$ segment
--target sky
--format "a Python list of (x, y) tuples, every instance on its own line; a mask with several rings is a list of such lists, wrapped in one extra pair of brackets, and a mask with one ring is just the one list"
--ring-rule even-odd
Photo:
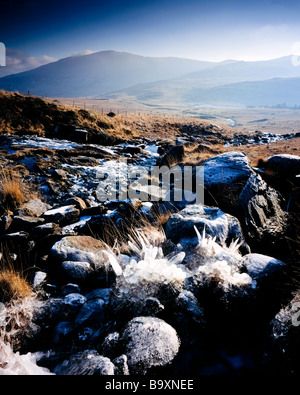
[(74, 0), (25, 0), (0, 0), (0, 41), (6, 46), (6, 67), (0, 67), (0, 75), (27, 70), (65, 57), (90, 53), (105, 50), (123, 51), (145, 56), (173, 56), (200, 60), (219, 61), (230, 59), (253, 61), (278, 58), (300, 51), (300, 0), (254, 0), (250, 2), (238, 0)]

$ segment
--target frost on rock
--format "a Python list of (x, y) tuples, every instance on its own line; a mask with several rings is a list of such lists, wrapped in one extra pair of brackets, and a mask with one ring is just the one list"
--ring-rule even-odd
[(145, 374), (149, 368), (156, 366), (163, 366), (169, 364), (179, 351), (180, 343), (177, 333), (174, 328), (161, 319), (150, 317), (138, 317), (129, 322), (122, 336), (122, 341), (125, 346), (126, 353), (128, 360), (128, 365), (131, 373)]
[(204, 228), (202, 236), (199, 232), (195, 226), (195, 228), (198, 238), (198, 245), (190, 256), (189, 266), (194, 275), (203, 275), (204, 279), (213, 279), (218, 281), (219, 285), (226, 291), (230, 290), (232, 286), (255, 288), (255, 283), (247, 273), (241, 273), (240, 269), (242, 257), (239, 252), (240, 245), (237, 240), (231, 243), (229, 247), (221, 246), (215, 242), (215, 238), (206, 237)]
[(86, 351), (81, 351), (76, 354), (72, 355), (69, 359), (64, 361), (54, 369), (56, 375), (114, 375), (114, 366), (110, 359), (102, 356), (98, 354), (96, 350), (84, 350)]

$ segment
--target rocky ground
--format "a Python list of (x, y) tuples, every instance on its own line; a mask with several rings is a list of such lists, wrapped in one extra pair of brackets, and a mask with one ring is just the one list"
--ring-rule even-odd
[[(34, 293), (30, 297), (15, 299), (1, 284), (0, 299), (1, 349), (0, 374), (32, 373), (65, 375), (156, 374), (182, 375), (263, 373), (270, 374), (299, 374), (298, 354), (299, 346), (299, 189), (300, 157), (290, 152), (260, 157), (255, 166), (250, 155), (251, 147), (262, 147), (261, 153), (271, 150), (278, 137), (257, 132), (250, 135), (238, 135), (211, 124), (195, 128), (181, 125), (179, 133), (171, 139), (147, 137), (135, 138), (103, 144), (104, 138), (96, 144), (93, 133), (86, 129), (87, 141), (82, 142), (83, 132), (51, 136), (5, 135), (0, 136), (2, 177), (0, 224), (1, 265), (24, 273)], [(204, 205), (187, 201), (144, 201), (137, 199), (99, 201), (99, 171), (112, 175), (116, 173), (126, 175), (132, 166), (176, 165), (184, 171), (183, 165), (202, 163), (204, 170)], [(20, 200), (3, 190), (4, 174), (9, 174), (9, 182), (16, 182), (23, 195)], [(287, 143), (295, 147), (300, 136), (281, 135), (283, 145)], [(196, 181), (199, 168), (195, 167), (191, 177)], [(30, 359), (25, 365), (21, 357)]]

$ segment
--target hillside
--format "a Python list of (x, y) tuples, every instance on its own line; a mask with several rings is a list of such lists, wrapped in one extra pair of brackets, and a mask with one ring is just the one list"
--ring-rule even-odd
[(300, 68), (292, 66), (291, 57), (287, 57), (271, 61), (259, 62), (234, 62), (227, 64), (219, 65), (211, 69), (188, 74), (179, 78), (140, 84), (110, 94), (109, 97), (117, 97), (122, 94), (125, 94), (139, 102), (154, 104), (172, 103), (183, 106), (190, 104), (224, 105), (239, 106), (274, 106), (285, 103), (288, 106), (300, 105), (299, 89), (300, 81)]
[(180, 118), (145, 115), (138, 116), (130, 114), (117, 115), (113, 113), (106, 114), (96, 111), (92, 111), (61, 104), (56, 101), (42, 99), (38, 97), (0, 91), (0, 135), (31, 135), (62, 139), (81, 140), (85, 130), (88, 134), (86, 141), (92, 143), (107, 145), (128, 141), (138, 138), (151, 138), (172, 140), (186, 131), (192, 131), (199, 133), (213, 134), (212, 128), (222, 132), (222, 137), (229, 139), (233, 138), (236, 133), (234, 129), (225, 126), (219, 129), (207, 121), (188, 117)]
[(187, 104), (231, 105), (270, 106), (285, 103), (292, 106), (300, 105), (300, 101), (298, 97), (300, 72), (300, 68), (293, 65), (291, 57), (287, 57), (266, 61), (253, 62), (237, 61), (226, 61), (218, 63), (176, 58), (161, 58), (147, 57), (112, 51), (103, 51), (88, 55), (65, 58), (29, 71), (0, 78), (0, 89), (16, 91), (35, 95), (62, 98), (79, 97), (118, 98), (124, 95), (139, 103), (154, 105), (160, 104), (169, 105), (175, 104), (183, 106)]
[(275, 106), (284, 104), (287, 106), (300, 106), (300, 100), (299, 94), (300, 84), (300, 78), (275, 78), (265, 81), (249, 81), (215, 87), (210, 89), (192, 89), (184, 94), (182, 98), (183, 101), (195, 103), (196, 102), (210, 102), (222, 104), (223, 103), (229, 103), (238, 105), (257, 106)]
[(70, 57), (45, 65), (33, 70), (5, 77), (0, 79), (0, 89), (9, 90), (9, 87), (22, 93), (30, 93), (35, 95), (55, 97), (70, 97), (99, 96), (140, 83), (146, 83), (168, 78), (175, 78), (187, 73), (212, 67), (215, 63), (197, 61), (177, 58), (154, 58), (135, 55), (123, 52), (107, 51), (101, 51), (90, 55)]

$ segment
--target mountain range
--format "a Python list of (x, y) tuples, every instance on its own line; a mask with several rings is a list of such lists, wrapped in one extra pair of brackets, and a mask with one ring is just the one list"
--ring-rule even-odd
[(300, 67), (295, 67), (290, 56), (272, 60), (252, 62), (229, 60), (222, 62), (210, 62), (179, 58), (171, 58), (145, 57), (124, 52), (108, 51), (103, 51), (87, 55), (68, 57), (28, 71), (0, 78), (0, 89), (17, 91), (41, 96), (58, 97), (94, 97), (111, 98), (125, 95), (145, 104), (204, 104), (261, 106), (283, 104), (290, 106), (300, 105)]

